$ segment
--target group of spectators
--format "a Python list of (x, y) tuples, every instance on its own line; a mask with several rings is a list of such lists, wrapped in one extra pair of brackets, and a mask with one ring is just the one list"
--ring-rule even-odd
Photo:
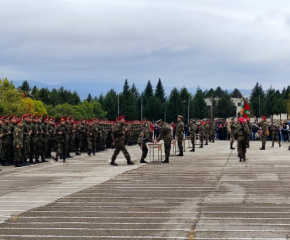
[[(216, 122), (215, 125), (215, 136), (217, 140), (230, 140), (229, 123), (227, 122)], [(268, 128), (270, 133), (270, 126), (274, 124), (279, 124), (280, 133), (279, 136), (280, 141), (285, 142), (289, 141), (290, 137), (290, 120), (288, 121), (276, 123), (268, 122)], [(260, 140), (260, 124), (256, 119), (254, 122), (250, 124), (250, 128), (251, 140)], [(169, 125), (171, 129), (171, 133), (174, 140), (175, 139), (176, 127), (176, 123), (173, 122), (169, 124)], [(160, 132), (160, 128), (156, 123), (154, 131), (154, 139), (158, 138)], [(184, 127), (184, 133), (186, 139), (189, 135), (189, 124), (185, 124)], [(267, 140), (271, 140), (271, 134), (267, 134)]]

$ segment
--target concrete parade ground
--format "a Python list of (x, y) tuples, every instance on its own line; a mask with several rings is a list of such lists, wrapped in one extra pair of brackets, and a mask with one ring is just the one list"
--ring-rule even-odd
[[(21, 168), (3, 167), (0, 173), (0, 239), (27, 239), (31, 240), (40, 239), (158, 239), (187, 239), (191, 240), (204, 239), (290, 239), (290, 152), (288, 148), (289, 143), (285, 143), (279, 148), (277, 142), (273, 149), (268, 141), (265, 151), (260, 151), (261, 141), (253, 141), (247, 152), (246, 162), (239, 162), (236, 150), (230, 150), (229, 141), (217, 141), (201, 148), (196, 148), (196, 152), (190, 152), (187, 143), (184, 157), (170, 157), (170, 164), (163, 164), (156, 160), (147, 164), (139, 163), (141, 152), (139, 146), (126, 147), (136, 165), (128, 166), (121, 152), (116, 161), (120, 166), (115, 167), (108, 164), (114, 150), (104, 151), (90, 157), (85, 154), (68, 159), (66, 163), (49, 160), (49, 162)], [(150, 160), (149, 155), (146, 160)]]

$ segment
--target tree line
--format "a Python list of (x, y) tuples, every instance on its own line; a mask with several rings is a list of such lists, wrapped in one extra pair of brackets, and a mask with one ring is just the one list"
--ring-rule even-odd
[[(35, 85), (32, 89), (27, 81), (23, 81), (22, 85), (17, 88), (7, 79), (0, 79), (0, 114), (16, 114), (20, 115), (25, 112), (33, 114), (48, 115), (57, 119), (61, 116), (68, 115), (73, 115), (78, 120), (96, 118), (105, 118), (111, 120), (115, 120), (118, 115), (126, 115), (127, 120), (144, 119), (148, 119), (152, 121), (162, 118), (168, 122), (176, 121), (176, 115), (183, 115), (185, 120), (192, 118), (205, 119), (236, 117), (236, 107), (231, 98), (240, 98), (243, 96), (237, 88), (230, 92), (219, 87), (203, 91), (198, 87), (195, 94), (189, 92), (185, 86), (179, 89), (173, 88), (167, 97), (161, 79), (158, 80), (157, 84), (154, 88), (150, 80), (149, 80), (144, 90), (140, 93), (134, 82), (131, 86), (126, 78), (122, 91), (118, 93), (113, 89), (108, 90), (106, 94), (92, 97), (90, 93), (85, 100), (81, 100), (77, 92), (72, 92), (63, 88), (49, 90), (48, 88), (44, 88), (38, 89)], [(271, 87), (267, 90), (263, 90), (261, 84), (256, 83), (248, 100), (255, 116), (279, 114), (289, 112), (290, 108), (289, 93), (290, 95), (290, 85), (281, 91), (277, 90)]]

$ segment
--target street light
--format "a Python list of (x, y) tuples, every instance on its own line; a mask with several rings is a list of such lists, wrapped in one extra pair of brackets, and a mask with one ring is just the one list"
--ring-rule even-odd
[(185, 114), (184, 109), (186, 101), (184, 100), (182, 101), (183, 105), (183, 117), (185, 117)]

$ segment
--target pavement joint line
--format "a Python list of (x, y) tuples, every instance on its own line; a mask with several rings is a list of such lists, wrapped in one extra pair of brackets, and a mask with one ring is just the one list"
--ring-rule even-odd
[[(50, 235), (1, 235), (0, 233), (0, 237), (12, 237), (31, 238), (51, 238), (55, 239), (59, 238), (63, 239), (64, 238), (80, 238), (78, 239), (85, 238), (91, 238), (96, 239), (96, 236), (84, 236), (85, 235), (79, 236), (68, 236)], [(109, 236), (97, 236), (99, 238), (119, 239), (125, 239), (123, 238), (132, 239), (173, 239), (178, 239), (187, 240), (187, 237), (173, 237), (155, 236), (116, 236), (113, 235)]]
[(131, 228), (126, 229), (122, 228), (94, 228), (96, 227), (90, 228), (68, 228), (39, 228), (41, 227), (33, 228), (23, 228), (19, 227), (19, 228), (14, 227), (8, 228), (10, 227), (3, 227), (5, 228), (1, 228), (1, 230), (39, 230), (73, 230), (77, 231), (81, 230), (98, 231), (190, 231), (190, 229), (181, 229), (183, 228), (177, 229), (173, 228), (167, 229), (162, 228), (160, 229), (150, 229), (142, 228), (144, 229), (139, 228), (137, 229)]
[[(19, 216), (20, 219), (52, 219), (56, 218), (61, 219), (114, 219), (112, 218), (119, 219), (126, 219), (124, 218), (133, 219), (140, 219), (140, 217), (67, 217), (63, 216), (59, 217), (47, 216), (41, 216), (33, 217), (23, 216)], [(195, 220), (195, 218), (187, 217), (141, 217), (144, 219), (182, 219)]]

